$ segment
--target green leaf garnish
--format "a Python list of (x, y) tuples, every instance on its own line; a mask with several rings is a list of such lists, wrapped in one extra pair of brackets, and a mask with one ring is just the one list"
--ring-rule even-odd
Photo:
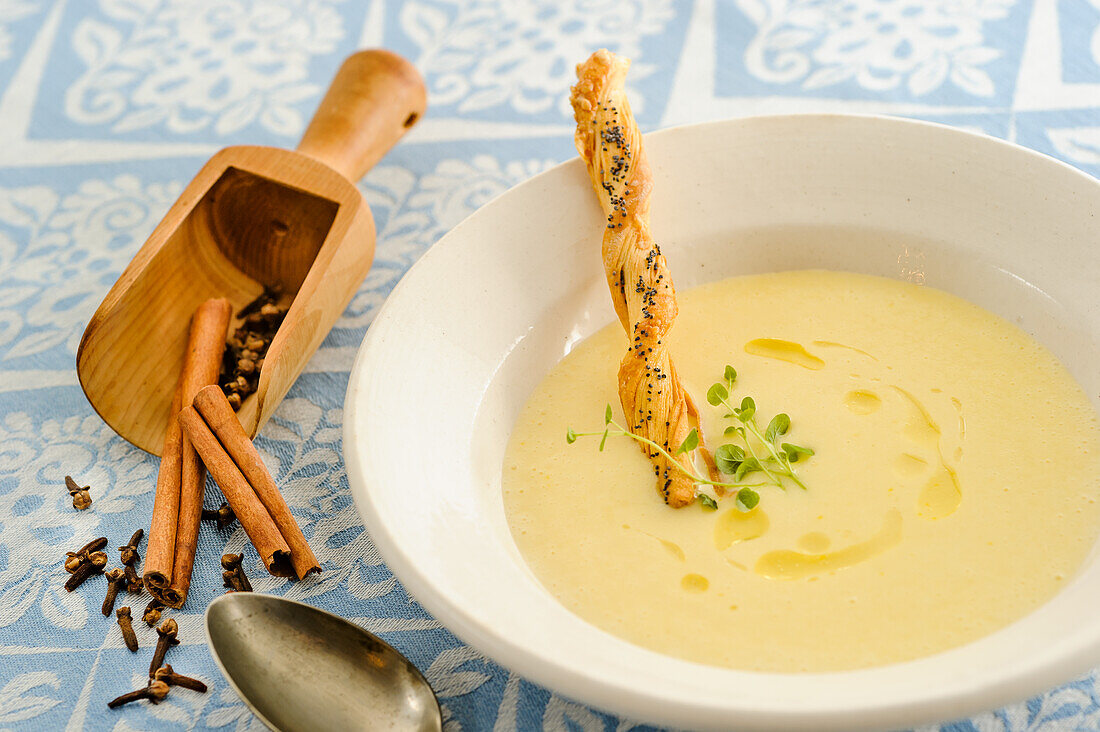
[(754, 417), (756, 409), (754, 400), (750, 397), (747, 396), (743, 398), (740, 408), (736, 410), (736, 417), (742, 422), (746, 422)]
[(677, 455), (685, 453), (696, 449), (699, 443), (699, 438), (697, 428), (692, 428), (679, 447), (676, 453)]
[(786, 434), (790, 427), (790, 419), (788, 415), (784, 413), (779, 413), (770, 422), (765, 432), (765, 439), (774, 444), (776, 437)]
[(706, 396), (708, 403), (714, 406), (719, 406), (722, 402), (728, 398), (729, 394), (727, 388), (720, 383), (714, 383), (709, 389)]
[(789, 443), (782, 443), (781, 448), (790, 462), (797, 462), (803, 457), (809, 457), (815, 455), (814, 451), (810, 448), (805, 447)]
[(748, 457), (738, 465), (734, 473), (734, 482), (742, 480), (748, 474), (762, 470), (761, 464), (758, 458), (754, 457)]
[[(717, 481), (699, 472), (694, 460), (683, 461), (676, 457), (699, 448), (701, 440), (698, 428), (692, 428), (673, 455), (666, 446), (631, 431), (615, 422), (611, 404), (605, 406), (605, 429), (601, 432), (575, 432), (570, 426), (566, 433), (566, 442), (573, 445), (579, 437), (600, 436), (599, 450), (603, 451), (609, 436), (625, 436), (645, 446), (647, 454), (653, 456), (662, 455), (668, 462), (668, 467), (687, 476), (697, 485), (714, 485), (736, 493), (736, 505), (740, 511), (752, 511), (761, 500), (754, 487), (769, 485), (786, 490), (789, 481), (804, 489), (808, 488), (795, 473), (792, 464), (815, 454), (812, 449), (791, 443), (775, 444), (778, 438), (789, 433), (792, 419), (785, 413), (776, 414), (762, 432), (755, 418), (757, 409), (755, 400), (745, 395), (737, 408), (728, 401), (737, 375), (735, 369), (728, 364), (723, 372), (726, 384), (716, 383), (707, 390), (707, 402), (713, 406), (725, 408), (725, 419), (737, 419), (736, 423), (725, 427), (723, 435), (741, 440), (741, 444), (727, 443), (718, 447), (714, 454), (714, 462), (721, 473), (732, 476), (731, 481)], [(704, 509), (712, 510), (718, 507), (716, 499), (699, 491), (696, 496)], [(763, 474), (754, 483), (743, 482), (746, 477), (755, 473)]]
[(743, 449), (736, 445), (732, 444), (723, 444), (716, 450), (714, 455), (717, 466), (720, 471), (725, 474), (734, 474), (745, 457), (745, 453)]
[(745, 488), (739, 489), (735, 504), (740, 511), (744, 512), (749, 512), (758, 505), (760, 498), (758, 493), (750, 488)]
[(724, 444), (717, 449), (716, 455), (732, 461), (739, 462), (745, 460), (745, 453), (742, 448), (734, 444)]

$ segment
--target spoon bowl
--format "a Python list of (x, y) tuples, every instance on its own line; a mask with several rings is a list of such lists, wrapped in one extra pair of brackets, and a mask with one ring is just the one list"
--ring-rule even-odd
[(228, 681), (249, 708), (267, 727), (284, 732), (321, 729), (360, 730), (411, 730), (419, 732), (438, 732), (442, 725), (439, 706), (431, 687), (417, 668), (399, 652), (373, 634), (346, 620), (303, 603), (257, 593), (232, 593), (216, 598), (206, 609), (204, 626), (213, 658)]

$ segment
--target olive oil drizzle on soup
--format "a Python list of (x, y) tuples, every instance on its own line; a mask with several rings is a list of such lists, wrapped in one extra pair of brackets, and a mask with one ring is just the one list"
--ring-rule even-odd
[(507, 448), (503, 477), (505, 510), (516, 542), (534, 574), (570, 610), (606, 631), (660, 652), (698, 662), (741, 669), (789, 672), (852, 669), (912, 659), (963, 644), (1011, 623), (1053, 596), (1074, 574), (1095, 541), (1100, 521), (1100, 424), (1084, 393), (1054, 356), (1015, 326), (964, 300), (930, 288), (892, 280), (838, 272), (802, 271), (734, 278), (680, 293), (680, 314), (670, 340), (683, 382), (699, 404), (710, 449), (723, 443), (724, 410), (708, 406), (703, 396), (729, 362), (739, 371), (730, 402), (751, 394), (764, 419), (783, 411), (791, 415), (790, 441), (814, 448), (815, 456), (794, 466), (808, 489), (761, 487), (758, 507), (744, 514), (727, 497), (712, 511), (695, 504), (676, 511), (665, 506), (653, 489), (652, 468), (634, 441), (610, 437), (602, 454), (592, 438), (567, 445), (565, 431), (602, 429), (604, 404), (612, 403), (619, 423), (615, 373), (627, 342), (617, 323), (581, 343), (537, 386), (520, 415)]

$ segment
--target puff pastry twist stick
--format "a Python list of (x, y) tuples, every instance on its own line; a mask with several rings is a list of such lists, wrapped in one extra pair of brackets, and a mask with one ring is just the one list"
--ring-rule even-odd
[[(693, 402), (682, 386), (665, 340), (678, 312), (674, 286), (665, 260), (649, 229), (649, 205), (653, 181), (639, 130), (632, 115), (623, 85), (630, 61), (602, 49), (577, 67), (578, 82), (570, 94), (576, 122), (575, 145), (586, 165), (607, 220), (602, 243), (603, 262), (615, 310), (631, 341), (618, 372), (619, 397), (629, 428), (634, 434), (650, 439), (674, 454), (699, 418)], [(669, 506), (682, 507), (695, 501), (694, 480), (670, 465), (668, 459), (650, 447), (642, 445), (657, 475), (657, 490)], [(687, 467), (691, 454), (676, 456)]]

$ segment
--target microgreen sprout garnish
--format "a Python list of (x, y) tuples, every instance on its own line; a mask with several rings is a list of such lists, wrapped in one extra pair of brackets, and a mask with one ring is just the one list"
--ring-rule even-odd
[[(670, 466), (691, 478), (697, 485), (721, 487), (726, 495), (734, 497), (736, 507), (743, 512), (752, 511), (761, 499), (754, 487), (771, 486), (786, 489), (788, 480), (803, 489), (808, 489), (795, 472), (793, 465), (814, 455), (813, 449), (780, 440), (791, 429), (791, 418), (785, 413), (776, 414), (762, 431), (757, 421), (756, 402), (749, 396), (743, 397), (738, 407), (730, 403), (730, 396), (737, 378), (737, 371), (730, 365), (725, 365), (722, 382), (716, 382), (708, 390), (706, 396), (709, 405), (726, 409), (724, 418), (735, 420), (722, 434), (735, 440), (719, 446), (713, 454), (719, 472), (733, 477), (728, 481), (714, 481), (699, 471), (691, 459), (686, 466), (675, 457), (696, 450), (700, 443), (699, 431), (693, 428), (673, 453), (652, 440), (632, 433), (614, 420), (611, 405), (606, 405), (604, 417), (605, 429), (601, 431), (576, 432), (570, 427), (566, 433), (566, 442), (573, 445), (579, 437), (600, 436), (599, 451), (604, 451), (608, 437), (628, 437), (665, 456)], [(718, 503), (710, 494), (697, 490), (696, 498), (705, 510), (718, 509)], [(759, 473), (758, 482), (747, 482), (747, 478)]]
[[(713, 481), (698, 471), (692, 462), (688, 461), (689, 466), (685, 467), (668, 449), (649, 439), (632, 433), (613, 419), (610, 405), (608, 405), (605, 414), (605, 427), (604, 431), (576, 432), (571, 428), (567, 430), (566, 441), (571, 444), (581, 437), (600, 436), (599, 450), (603, 451), (608, 437), (628, 437), (642, 444), (664, 456), (672, 467), (687, 475), (697, 484), (719, 486), (731, 491), (737, 491), (744, 487), (731, 482)], [(675, 454), (680, 455), (695, 449), (699, 443), (698, 431), (693, 428), (681, 444), (676, 448)]]
[(715, 460), (720, 472), (733, 476), (735, 483), (756, 472), (762, 473), (769, 484), (786, 489), (785, 478), (805, 490), (806, 486), (794, 471), (792, 464), (814, 455), (813, 449), (778, 440), (789, 432), (792, 423), (788, 414), (782, 413), (776, 414), (762, 431), (758, 425), (756, 402), (749, 396), (744, 397), (739, 406), (733, 406), (729, 400), (737, 372), (728, 364), (724, 372), (725, 383), (715, 383), (707, 391), (707, 402), (713, 406), (727, 409), (725, 417), (737, 421), (724, 430), (723, 435), (740, 439), (741, 445), (733, 442), (719, 446), (715, 452)]

